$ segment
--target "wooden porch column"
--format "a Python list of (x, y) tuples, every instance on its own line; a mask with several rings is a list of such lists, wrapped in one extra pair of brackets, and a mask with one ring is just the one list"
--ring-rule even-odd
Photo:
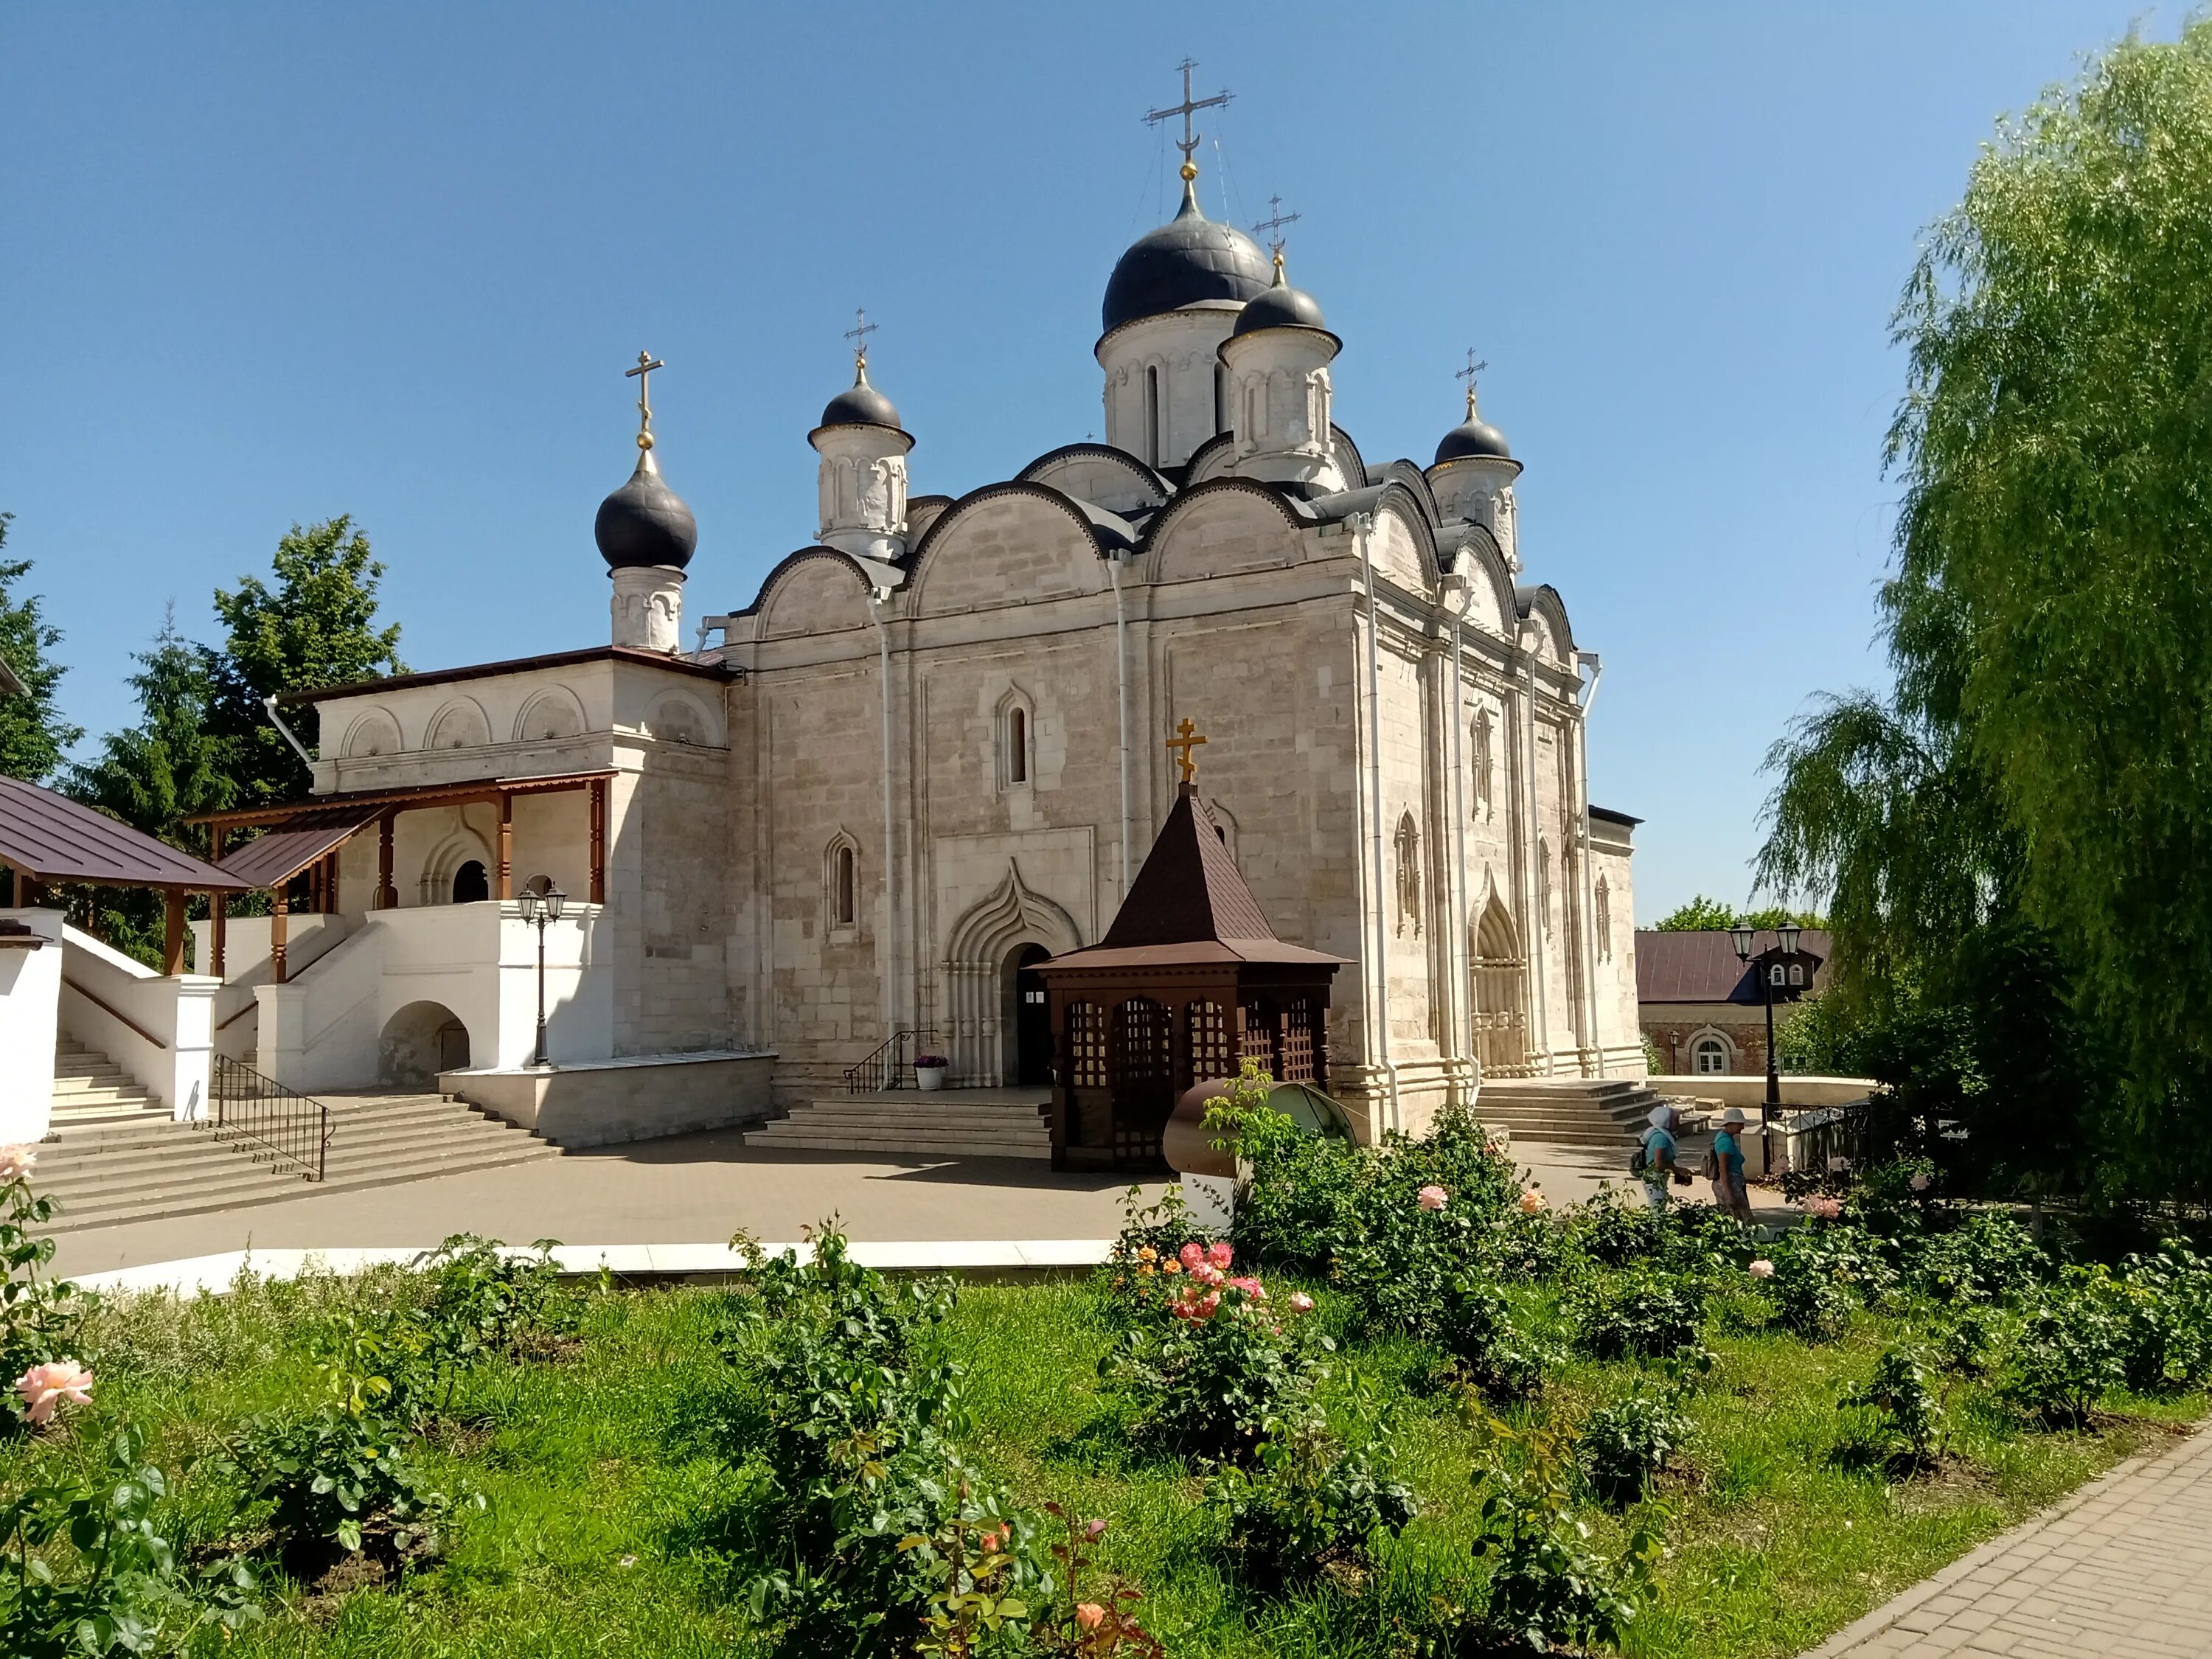
[(273, 982), (280, 984), (287, 981), (287, 948), (289, 904), (289, 884), (280, 884), (274, 891), (270, 923), (270, 949)]
[[(210, 960), (206, 970), (219, 979), (224, 978), (226, 969), (227, 894), (217, 891), (210, 894)], [(210, 862), (219, 866), (223, 849), (224, 829), (216, 825), (210, 831)]]
[(605, 902), (605, 848), (607, 805), (605, 780), (594, 780), (588, 787), (590, 902), (597, 906)]
[(339, 852), (334, 848), (324, 860), (323, 910), (325, 914), (337, 914), (341, 908), (340, 890), (341, 871)]
[(398, 898), (393, 881), (394, 831), (395, 812), (388, 811), (380, 817), (379, 873), (378, 884), (372, 908), (381, 909), (397, 907)]
[(496, 882), (494, 896), (501, 901), (510, 900), (514, 896), (512, 877), (513, 837), (513, 796), (511, 792), (501, 791), (498, 797), (497, 863)]
[(180, 975), (185, 970), (185, 949), (186, 893), (181, 889), (169, 889), (166, 893), (164, 954), (164, 974), (170, 976)]

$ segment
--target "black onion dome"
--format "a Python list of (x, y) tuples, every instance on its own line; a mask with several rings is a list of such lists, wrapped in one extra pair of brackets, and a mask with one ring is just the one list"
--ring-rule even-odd
[(630, 479), (601, 502), (594, 523), (595, 541), (611, 569), (662, 567), (685, 568), (696, 547), (697, 528), (691, 509), (662, 481), (650, 450), (644, 451)]
[(1471, 411), (1467, 421), (1445, 434), (1436, 451), (1435, 464), (1470, 458), (1512, 459), (1505, 436), (1495, 427), (1485, 422)]
[(1232, 330), (1232, 337), (1268, 328), (1292, 326), (1326, 330), (1321, 307), (1312, 295), (1288, 284), (1280, 264), (1276, 265), (1273, 286), (1245, 306)]
[(832, 398), (823, 410), (819, 427), (859, 424), (876, 425), (902, 430), (898, 412), (890, 399), (867, 382), (865, 363), (857, 367), (855, 385)]
[(1206, 220), (1198, 205), (1194, 187), (1187, 186), (1182, 207), (1173, 220), (1141, 237), (1123, 253), (1109, 277), (1102, 307), (1103, 332), (1109, 332), (1127, 323), (1210, 300), (1249, 303), (1267, 291), (1271, 272), (1268, 258), (1250, 238), (1231, 224)]

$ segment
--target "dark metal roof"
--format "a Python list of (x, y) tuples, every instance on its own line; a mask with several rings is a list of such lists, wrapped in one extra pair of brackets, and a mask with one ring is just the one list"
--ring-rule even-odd
[(1232, 337), (1267, 328), (1293, 326), (1327, 331), (1322, 308), (1311, 295), (1287, 284), (1279, 265), (1273, 284), (1266, 292), (1245, 306), (1232, 330)]
[(21, 780), (0, 776), (0, 862), (45, 883), (86, 882), (106, 885), (228, 892), (247, 890), (248, 884), (86, 805)]
[[(1638, 993), (1639, 1002), (1759, 1004), (1760, 989), (1752, 966), (1737, 959), (1730, 935), (1725, 931), (1679, 931), (1638, 930), (1635, 939)], [(1824, 929), (1802, 929), (1798, 955), (1813, 964), (1812, 991), (1825, 988), (1825, 964), (1832, 949), (1831, 935)], [(1753, 957), (1778, 948), (1778, 941), (1772, 931), (1762, 931), (1754, 937)]]
[(1588, 807), (1589, 816), (1601, 820), (1632, 827), (1644, 822), (1643, 818), (1613, 810), (1601, 807), (1592, 805)]
[(307, 800), (200, 815), (186, 819), (185, 823), (229, 825), (285, 824), (296, 827), (321, 824), (328, 814), (362, 814), (368, 809), (392, 807), (401, 811), (495, 799), (501, 796), (574, 791), (617, 775), (611, 768), (579, 772), (462, 781), (380, 790), (362, 790), (321, 796)]
[(1206, 301), (1247, 302), (1266, 292), (1272, 278), (1272, 264), (1256, 244), (1236, 226), (1206, 220), (1197, 204), (1194, 190), (1187, 187), (1182, 206), (1173, 220), (1141, 237), (1125, 252), (1111, 273), (1102, 306), (1103, 332), (1109, 333), (1127, 323)]
[(855, 424), (874, 425), (902, 430), (898, 412), (890, 399), (867, 380), (865, 364), (857, 366), (854, 386), (835, 396), (825, 407), (817, 428)]
[(1054, 957), (1048, 967), (1097, 968), (1237, 963), (1340, 966), (1344, 959), (1280, 941), (1233, 862), (1219, 831), (1190, 785), (1185, 785), (1101, 945)]
[(286, 828), (273, 831), (244, 845), (221, 866), (227, 872), (258, 889), (270, 889), (288, 881), (379, 818), (380, 810), (349, 806), (301, 815), (289, 820)]
[(742, 671), (720, 660), (709, 663), (633, 647), (600, 646), (565, 652), (351, 682), (332, 686), (291, 691), (279, 695), (278, 702), (284, 706), (311, 704), (331, 698), (432, 685), (507, 674), (574, 665), (599, 659), (614, 659), (719, 679), (742, 678)]
[(687, 566), (697, 544), (697, 526), (690, 507), (663, 482), (650, 449), (642, 451), (631, 479), (602, 501), (595, 519), (594, 540), (611, 569)]

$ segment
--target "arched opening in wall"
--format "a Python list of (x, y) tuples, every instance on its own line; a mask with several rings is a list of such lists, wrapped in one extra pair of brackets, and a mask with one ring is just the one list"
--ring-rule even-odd
[(452, 888), (452, 902), (458, 904), (484, 901), (491, 896), (486, 866), (479, 860), (471, 860), (463, 863), (455, 872)]
[(855, 926), (857, 921), (857, 874), (855, 849), (848, 843), (841, 843), (833, 849), (830, 901), (830, 922), (833, 927), (848, 927)]
[(1029, 778), (1028, 760), (1029, 738), (1027, 711), (1017, 706), (1008, 712), (1006, 726), (1006, 764), (1007, 781), (1011, 784), (1026, 783)]
[(1217, 362), (1214, 370), (1213, 388), (1213, 431), (1217, 434), (1227, 428), (1229, 390), (1225, 367)]
[(1610, 888), (1607, 878), (1601, 875), (1595, 885), (1594, 900), (1596, 957), (1601, 962), (1610, 960), (1612, 954), (1612, 927)]
[(1046, 984), (1036, 967), (1048, 958), (1049, 952), (1042, 945), (1031, 943), (1020, 945), (1007, 955), (1002, 968), (1002, 1030), (1005, 1046), (1001, 1074), (1018, 1086), (1048, 1086), (1052, 1081), (1053, 1042)]
[(1164, 425), (1161, 404), (1159, 369), (1155, 366), (1146, 368), (1146, 460), (1157, 468), (1161, 463)]
[(1691, 1045), (1692, 1069), (1696, 1074), (1707, 1075), (1726, 1073), (1729, 1069), (1729, 1048), (1724, 1038), (1710, 1034), (1698, 1037)]
[(1476, 922), (1471, 951), (1476, 1052), (1484, 1076), (1523, 1076), (1528, 1070), (1526, 989), (1527, 965), (1512, 920), (1494, 893)]
[(439, 1072), (466, 1068), (471, 1063), (471, 1045), (466, 1028), (451, 1010), (435, 1002), (420, 1001), (401, 1007), (386, 1023), (379, 1040), (379, 1084), (384, 1087), (427, 1090), (435, 1088)]

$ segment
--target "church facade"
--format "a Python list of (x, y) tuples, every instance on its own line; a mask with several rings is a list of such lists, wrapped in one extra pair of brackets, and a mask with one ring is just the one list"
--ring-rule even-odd
[[(1177, 793), (1170, 735), (1193, 723), (1199, 789), (1236, 865), (1281, 939), (1344, 958), (1328, 1018), (1329, 1086), (1369, 1130), (1415, 1129), (1490, 1076), (1639, 1076), (1629, 819), (1589, 805), (1585, 730), (1598, 672), (1557, 592), (1525, 571), (1513, 494), (1522, 465), (1474, 403), (1427, 465), (1370, 461), (1331, 417), (1336, 339), (1316, 302), (1243, 234), (1200, 212), (1188, 167), (1182, 211), (1127, 250), (1109, 278), (1095, 354), (1102, 373), (1105, 441), (1051, 447), (1006, 477), (955, 496), (909, 491), (915, 438), (860, 362), (811, 434), (821, 489), (817, 538), (778, 563), (744, 611), (706, 617), (699, 650), (683, 648), (692, 517), (659, 476), (647, 410), (637, 474), (601, 508), (597, 534), (614, 583), (610, 646), (313, 693), (323, 738), (313, 807), (355, 826), (331, 844), (316, 908), (341, 942), (259, 994), (264, 1066), (317, 1082), (307, 1015), (283, 1015), (367, 928), (433, 926), (407, 911), (505, 907), (532, 878), (571, 895), (555, 987), (568, 1058), (771, 1052), (779, 1099), (826, 1094), (890, 1037), (946, 1055), (956, 1086), (1042, 1081), (1036, 961), (1100, 940)], [(478, 1067), (520, 1064), (510, 1021), (434, 1000)], [(398, 1040), (370, 1013), (343, 1064), (391, 1068)], [(477, 946), (502, 958), (514, 948), (495, 919)]]

